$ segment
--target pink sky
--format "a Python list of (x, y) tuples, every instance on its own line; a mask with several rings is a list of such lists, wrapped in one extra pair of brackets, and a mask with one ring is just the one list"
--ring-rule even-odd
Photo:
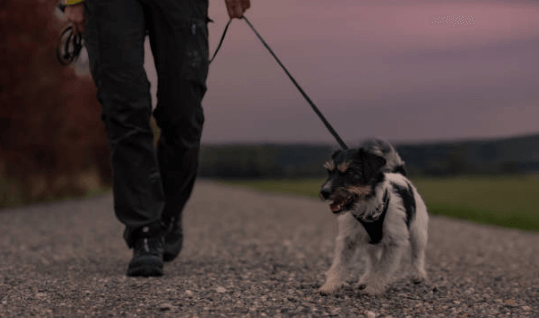
[[(492, 137), (539, 132), (539, 1), (410, 1), (360, 1), (348, 0), (330, 1), (252, 0), (252, 8), (246, 13), (250, 20), (344, 139), (352, 141), (376, 135), (396, 141), (412, 141)], [(210, 68), (208, 91), (204, 103), (206, 122), (203, 138), (204, 143), (235, 142), (335, 142), (283, 72), (244, 22), (235, 20), (219, 55)], [(210, 46), (212, 52), (228, 19), (223, 0), (210, 0), (210, 16), (216, 23), (210, 25)], [(428, 25), (433, 16), (467, 16), (474, 20), (473, 27), (461, 29)], [(155, 77), (155, 72), (149, 69), (150, 78)]]

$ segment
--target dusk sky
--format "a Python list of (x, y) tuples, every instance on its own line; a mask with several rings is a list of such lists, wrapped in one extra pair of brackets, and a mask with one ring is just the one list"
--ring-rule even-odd
[[(251, 0), (252, 6), (246, 15), (346, 142), (377, 136), (400, 142), (410, 142), (501, 137), (539, 132), (539, 1), (402, 0), (398, 1), (316, 0)], [(290, 142), (335, 143), (332, 137), (270, 55), (243, 21), (235, 20), (231, 26), (223, 47), (210, 69), (207, 93), (203, 103), (206, 118), (203, 143), (242, 142)], [(210, 25), (210, 51), (214, 50), (228, 18), (223, 0), (210, 0), (210, 17), (216, 22)], [(155, 89), (155, 72), (147, 62), (148, 73)]]

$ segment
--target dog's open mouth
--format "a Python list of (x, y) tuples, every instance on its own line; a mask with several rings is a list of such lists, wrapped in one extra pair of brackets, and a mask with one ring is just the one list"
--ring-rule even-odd
[(334, 199), (334, 200), (330, 205), (330, 209), (332, 213), (336, 214), (349, 210), (354, 201), (356, 196), (352, 194), (351, 194), (343, 196), (339, 196), (339, 197)]

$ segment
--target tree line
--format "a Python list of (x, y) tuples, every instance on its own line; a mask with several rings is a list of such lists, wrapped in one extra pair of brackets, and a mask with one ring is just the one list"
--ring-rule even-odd
[[(396, 147), (406, 164), (407, 169), (411, 175), (444, 177), (449, 176), (481, 174), (510, 174), (539, 172), (539, 135), (528, 136), (504, 139), (421, 144), (397, 144)], [(323, 145), (300, 144), (267, 144), (263, 145), (206, 145), (201, 148), (200, 176), (211, 178), (286, 178), (321, 177), (325, 175), (322, 165), (338, 147)]]

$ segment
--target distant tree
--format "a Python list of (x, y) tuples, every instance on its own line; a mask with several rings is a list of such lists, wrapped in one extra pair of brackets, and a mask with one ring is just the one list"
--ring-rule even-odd
[(457, 175), (459, 174), (463, 174), (470, 170), (470, 163), (466, 161), (466, 158), (464, 150), (458, 147), (454, 147), (450, 152), (447, 157), (447, 174)]
[(504, 174), (514, 174), (520, 171), (517, 163), (513, 161), (505, 161), (500, 164), (499, 167), (500, 172)]

